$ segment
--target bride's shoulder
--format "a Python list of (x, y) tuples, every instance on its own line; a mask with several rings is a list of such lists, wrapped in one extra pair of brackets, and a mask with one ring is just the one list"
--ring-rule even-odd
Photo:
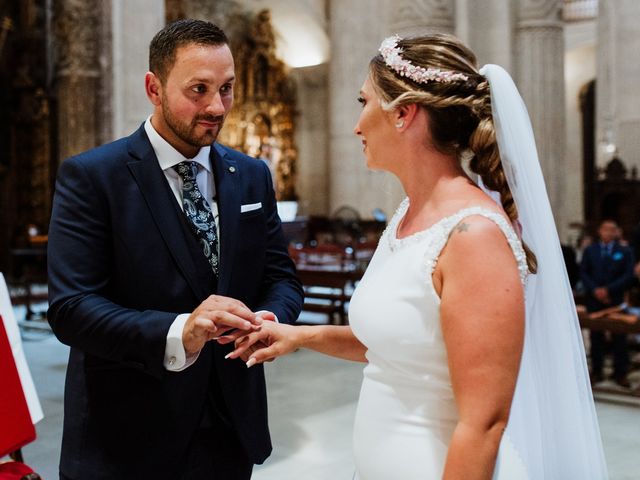
[(491, 256), (501, 250), (511, 251), (511, 243), (519, 241), (510, 223), (504, 213), (495, 207), (491, 208), (479, 206), (464, 209), (450, 219), (448, 230), (447, 250), (451, 252), (459, 252), (462, 256), (472, 255), (476, 252)]
[(526, 270), (526, 257), (520, 241), (507, 218), (498, 208), (488, 208), (474, 207), (462, 213), (461, 217), (454, 220), (441, 260), (443, 267), (468, 272), (472, 270), (489, 272), (493, 271), (498, 272)]
[(473, 207), (452, 218), (449, 243), (455, 242), (473, 249), (481, 247), (484, 248), (494, 243), (504, 243), (505, 237), (505, 229), (508, 225), (507, 220), (502, 213), (493, 209), (487, 209), (480, 207)]

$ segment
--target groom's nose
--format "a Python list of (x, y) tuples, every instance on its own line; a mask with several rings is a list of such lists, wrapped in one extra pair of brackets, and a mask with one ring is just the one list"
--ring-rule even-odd
[(221, 97), (220, 92), (215, 92), (208, 103), (206, 110), (206, 114), (207, 113), (214, 116), (220, 116), (225, 114), (225, 106), (223, 102)]

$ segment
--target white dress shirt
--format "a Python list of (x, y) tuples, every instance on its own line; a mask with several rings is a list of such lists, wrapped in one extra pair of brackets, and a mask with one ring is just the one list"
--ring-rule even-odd
[[(151, 116), (146, 119), (144, 127), (159, 163), (165, 175), (178, 204), (182, 210), (182, 188), (183, 180), (173, 167), (183, 161), (188, 160), (196, 162), (198, 166), (198, 171), (196, 179), (197, 184), (204, 198), (211, 207), (219, 237), (219, 217), (217, 205), (215, 198), (215, 183), (209, 155), (211, 146), (202, 147), (194, 158), (187, 159), (157, 133), (151, 122)], [(177, 316), (168, 331), (165, 350), (164, 365), (167, 370), (174, 371), (179, 371), (183, 370), (195, 362), (199, 354), (187, 356), (182, 341), (182, 335), (185, 324), (190, 314), (186, 313)]]
[[(152, 124), (149, 116), (144, 125), (145, 130), (161, 167), (179, 205), (183, 211), (182, 190), (183, 180), (173, 167), (183, 161), (188, 160), (196, 162), (198, 166), (198, 172), (196, 178), (196, 182), (204, 198), (210, 205), (218, 234), (218, 239), (220, 239), (219, 215), (215, 192), (215, 185), (213, 172), (209, 156), (211, 147), (209, 146), (202, 147), (194, 158), (187, 159), (157, 133)], [(187, 356), (182, 341), (182, 335), (185, 324), (191, 313), (185, 313), (177, 316), (170, 328), (167, 335), (165, 350), (164, 363), (165, 368), (170, 371), (182, 371), (191, 365), (197, 360), (199, 353)], [(263, 309), (255, 314), (268, 313)], [(218, 256), (220, 252), (220, 241), (218, 241)], [(243, 207), (251, 207), (254, 205), (244, 205)], [(280, 321), (275, 316), (275, 322)]]

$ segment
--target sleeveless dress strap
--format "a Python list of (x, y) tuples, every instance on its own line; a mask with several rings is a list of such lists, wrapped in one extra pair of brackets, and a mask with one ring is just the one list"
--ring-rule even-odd
[(493, 211), (483, 207), (470, 207), (461, 210), (454, 214), (444, 218), (431, 227), (432, 238), (430, 247), (427, 251), (425, 260), (427, 268), (427, 274), (428, 282), (433, 294), (439, 299), (432, 282), (432, 276), (437, 264), (438, 259), (450, 236), (454, 228), (465, 218), (476, 215), (480, 215), (493, 221), (501, 230), (505, 236), (517, 262), (521, 282), (524, 284), (528, 273), (528, 267), (526, 259), (526, 255), (522, 243), (509, 222), (501, 215)]

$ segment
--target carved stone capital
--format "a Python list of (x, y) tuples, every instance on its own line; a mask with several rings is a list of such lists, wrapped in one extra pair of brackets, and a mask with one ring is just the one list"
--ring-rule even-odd
[(99, 55), (101, 42), (99, 25), (101, 8), (98, 0), (60, 0), (53, 3), (53, 32), (56, 39), (57, 51), (56, 69), (58, 76), (79, 76), (98, 77), (100, 72)]
[(563, 24), (562, 19), (562, 0), (518, 0), (517, 17), (517, 28), (557, 27), (561, 28)]
[(455, 26), (455, 0), (398, 0), (400, 1), (389, 2), (389, 8), (390, 28), (393, 33), (411, 33), (418, 30), (423, 31), (433, 31), (453, 33)]

